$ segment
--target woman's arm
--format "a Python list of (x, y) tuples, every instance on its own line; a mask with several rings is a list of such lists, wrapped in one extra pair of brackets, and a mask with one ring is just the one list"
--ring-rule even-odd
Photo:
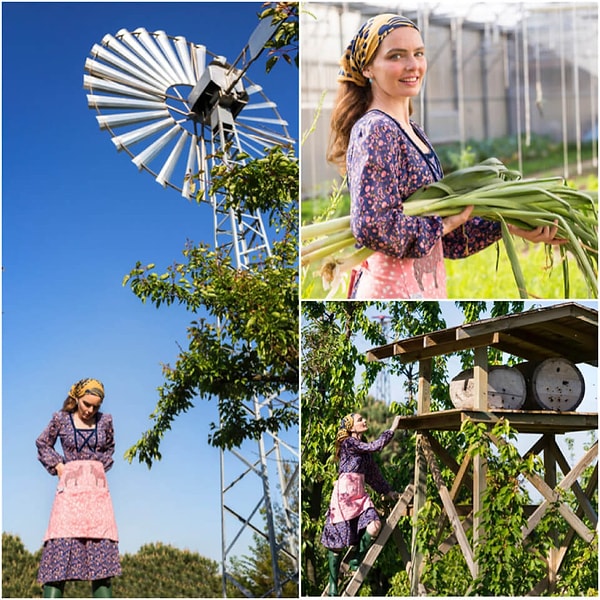
[(115, 448), (114, 431), (112, 416), (108, 414), (103, 414), (98, 426), (102, 426), (103, 432), (104, 442), (98, 452), (98, 459), (103, 465), (106, 472), (113, 466), (114, 462), (113, 456)]
[(464, 258), (482, 250), (502, 238), (501, 225), (497, 222), (476, 217), (469, 220), (443, 237), (443, 241), (444, 257), (452, 259)]
[(54, 448), (60, 429), (60, 422), (58, 413), (54, 413), (50, 422), (48, 425), (36, 440), (38, 459), (47, 471), (52, 475), (60, 475), (57, 471), (57, 465), (64, 463), (64, 457), (57, 452)]
[(352, 200), (351, 227), (359, 245), (399, 258), (419, 258), (428, 254), (443, 232), (443, 220), (439, 217), (411, 217), (404, 214), (403, 200), (420, 187), (433, 180), (424, 161), (416, 151), (409, 147), (397, 126), (386, 120), (379, 120), (354, 135), (348, 157), (348, 183)]

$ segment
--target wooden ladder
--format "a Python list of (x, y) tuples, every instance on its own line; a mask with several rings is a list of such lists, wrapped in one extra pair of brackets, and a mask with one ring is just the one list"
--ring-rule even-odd
[[(342, 577), (351, 573), (352, 575), (345, 588), (342, 592), (340, 596), (355, 596), (371, 568), (387, 542), (394, 532), (401, 517), (408, 515), (408, 507), (414, 495), (414, 488), (413, 484), (409, 484), (397, 502), (388, 516), (379, 534), (371, 546), (366, 553), (364, 558), (358, 569), (354, 572), (348, 571), (348, 562), (353, 554), (352, 548), (348, 550), (343, 559), (340, 569)], [(328, 586), (326, 586), (322, 596), (328, 595)]]

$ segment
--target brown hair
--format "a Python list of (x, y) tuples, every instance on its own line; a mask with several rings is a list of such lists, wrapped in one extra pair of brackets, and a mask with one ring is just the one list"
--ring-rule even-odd
[[(339, 83), (338, 92), (334, 108), (331, 115), (329, 143), (326, 159), (331, 163), (337, 166), (342, 175), (346, 175), (346, 155), (349, 143), (351, 131), (354, 125), (367, 111), (372, 100), (372, 91), (370, 86), (361, 87), (350, 81), (343, 81)], [(413, 113), (412, 99), (409, 99), (409, 116)]]
[(331, 115), (330, 126), (330, 135), (327, 156), (327, 160), (338, 167), (341, 174), (346, 174), (346, 154), (352, 128), (358, 119), (364, 115), (372, 99), (371, 86), (361, 87), (352, 82), (344, 81), (339, 83), (337, 96), (334, 108)]

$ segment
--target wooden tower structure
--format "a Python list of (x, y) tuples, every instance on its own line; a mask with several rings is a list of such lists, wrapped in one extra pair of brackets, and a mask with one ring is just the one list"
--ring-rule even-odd
[[(457, 542), (473, 579), (479, 574), (475, 551), (478, 544), (486, 542), (479, 515), (486, 484), (486, 466), (479, 456), (465, 458), (459, 465), (433, 436), (431, 431), (458, 431), (465, 418), (488, 426), (487, 433), (494, 445), (510, 443), (493, 435), (490, 429), (503, 416), (518, 433), (536, 434), (536, 440), (526, 454), (543, 455), (544, 477), (524, 474), (540, 495), (540, 504), (531, 506), (527, 526), (523, 531), (524, 539), (533, 532), (550, 506), (556, 504), (559, 512), (568, 525), (568, 532), (558, 539), (547, 560), (547, 576), (530, 591), (533, 596), (552, 591), (568, 550), (577, 535), (589, 543), (596, 537), (597, 511), (593, 498), (598, 486), (597, 441), (572, 467), (557, 444), (557, 437), (568, 433), (598, 430), (598, 412), (493, 409), (488, 406), (488, 348), (495, 348), (529, 362), (561, 357), (575, 364), (585, 363), (598, 367), (598, 311), (573, 303), (564, 303), (463, 325), (395, 342), (368, 351), (369, 360), (382, 360), (392, 357), (406, 363), (419, 361), (419, 385), (417, 413), (401, 418), (401, 427), (417, 433), (413, 507), (407, 511), (413, 516), (412, 538), (408, 570), (412, 595), (422, 595), (425, 591), (420, 580), (423, 558), (416, 543), (418, 513), (425, 504), (427, 470), (431, 473), (441, 500), (445, 517), (454, 530), (452, 536), (440, 543), (439, 550), (444, 553)], [(431, 411), (430, 382), (434, 357), (466, 350), (474, 353), (474, 406), (468, 409)], [(472, 506), (457, 505), (456, 498), (463, 485), (472, 491)], [(571, 489), (578, 503), (575, 509), (562, 500), (562, 492)], [(455, 475), (451, 484), (442, 479), (440, 464), (447, 466)], [(593, 473), (587, 485), (580, 485), (579, 478), (595, 462)], [(466, 533), (472, 528), (471, 541)], [(558, 469), (564, 476), (558, 478)]]

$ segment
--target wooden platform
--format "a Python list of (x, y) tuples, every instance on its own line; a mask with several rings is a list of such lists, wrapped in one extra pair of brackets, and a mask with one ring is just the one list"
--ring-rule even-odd
[(416, 415), (401, 417), (399, 428), (407, 430), (435, 430), (456, 431), (460, 430), (463, 421), (468, 418), (477, 423), (488, 423), (492, 425), (503, 417), (509, 420), (512, 427), (521, 433), (545, 433), (562, 434), (579, 431), (597, 430), (598, 426), (598, 413), (534, 411), (498, 409), (491, 411), (484, 411), (457, 409), (452, 409)]

